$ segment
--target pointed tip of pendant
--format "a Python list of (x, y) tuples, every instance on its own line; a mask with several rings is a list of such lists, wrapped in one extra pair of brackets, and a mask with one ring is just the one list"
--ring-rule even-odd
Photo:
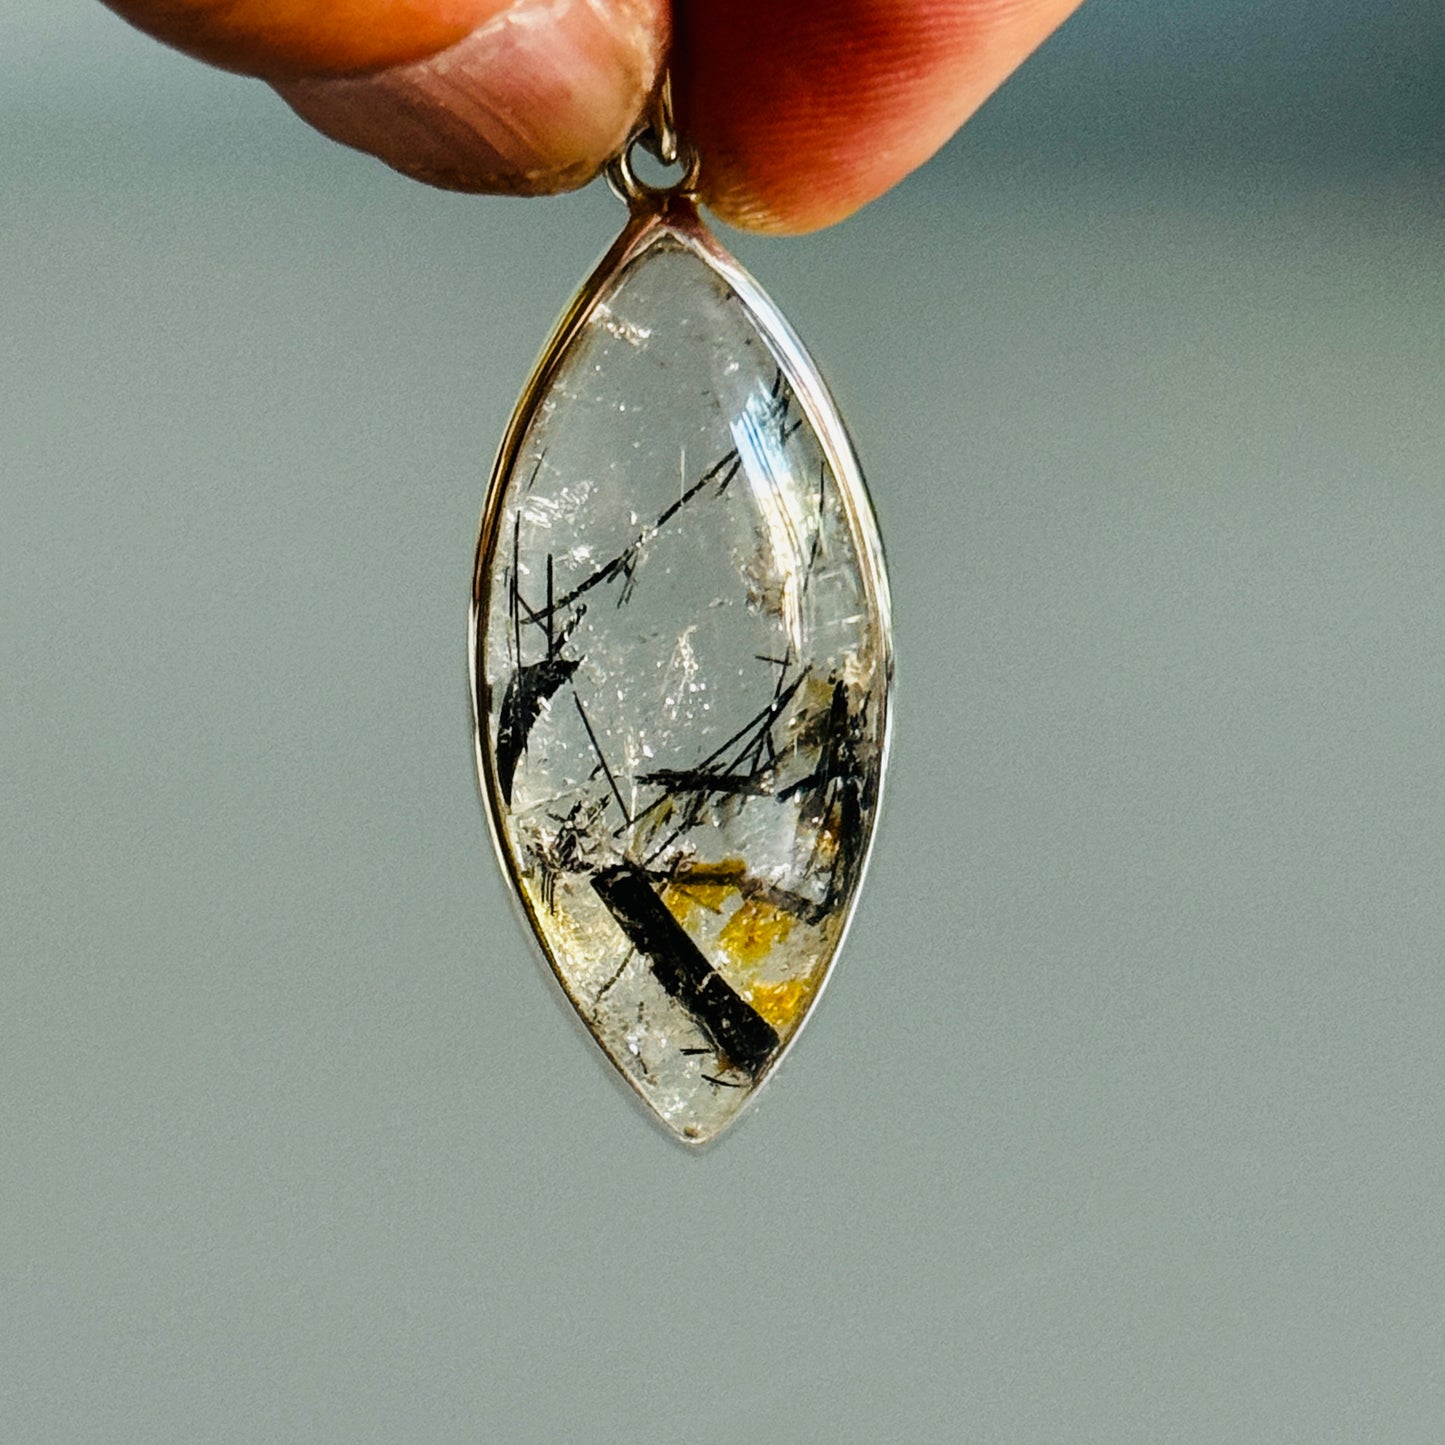
[(720, 1139), (729, 1131), (742, 1111), (741, 1107), (737, 1112), (720, 1121), (705, 1123), (692, 1120), (685, 1123), (672, 1121), (659, 1116), (669, 1136), (692, 1152), (703, 1152)]
[(693, 1153), (707, 1152), (734, 1129), (742, 1118), (751, 1114), (756, 1098), (767, 1078), (761, 1078), (744, 1090), (731, 1091), (726, 1110), (700, 1109), (695, 1106), (685, 1109), (670, 1117), (655, 1107), (645, 1094), (641, 1096), (644, 1104), (669, 1138)]

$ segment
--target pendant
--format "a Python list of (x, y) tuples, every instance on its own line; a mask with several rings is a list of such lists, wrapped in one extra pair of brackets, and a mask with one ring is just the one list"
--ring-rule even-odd
[(597, 1044), (662, 1123), (680, 1140), (700, 1144), (721, 1133), (774, 1070), (817, 1001), (849, 922), (874, 833), (887, 748), (892, 664), (887, 580), (872, 510), (846, 430), (815, 368), (779, 311), (700, 221), (690, 175), (667, 191), (639, 183), (625, 151), (612, 174), (631, 211), (622, 233), (568, 307), (526, 386), (499, 451), (483, 513), (473, 588), (471, 655), (476, 757), (499, 862), (560, 984)]

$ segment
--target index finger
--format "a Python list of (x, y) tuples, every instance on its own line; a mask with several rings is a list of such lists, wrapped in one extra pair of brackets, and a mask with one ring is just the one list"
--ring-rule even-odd
[(703, 185), (709, 204), (734, 225), (792, 234), (831, 225), (880, 195), (929, 158), (1077, 5), (1081, 0), (831, 0), (825, 4), (779, 4), (774, 0), (684, 0), (676, 5), (675, 76), (683, 127), (704, 158)]

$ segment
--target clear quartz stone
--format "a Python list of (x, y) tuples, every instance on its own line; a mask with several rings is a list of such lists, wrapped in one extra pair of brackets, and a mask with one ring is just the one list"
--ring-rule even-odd
[(728, 1125), (779, 1057), (815, 1001), (851, 911), (876, 813), (883, 764), (890, 669), (886, 587), (871, 514), (846, 438), (816, 375), (760, 291), (698, 232), (660, 224), (592, 283), (591, 302), (564, 337), (498, 468), (479, 561), (477, 608), (478, 740), (498, 844), (553, 968), (595, 1038), (639, 1094), (678, 1137), (701, 1143)]

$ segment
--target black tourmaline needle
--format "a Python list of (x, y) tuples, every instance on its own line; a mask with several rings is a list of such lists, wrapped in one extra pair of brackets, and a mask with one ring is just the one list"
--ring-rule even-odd
[(508, 682), (500, 709), (495, 752), (499, 788), (505, 801), (510, 805), (515, 772), (532, 728), (537, 721), (546, 702), (570, 680), (580, 664), (581, 658), (566, 659), (554, 651), (540, 661), (518, 668)]
[(593, 875), (592, 886), (633, 945), (646, 958), (661, 986), (691, 1014), (722, 1054), (735, 1066), (756, 1076), (777, 1050), (780, 1041), (775, 1030), (716, 972), (655, 891), (646, 873), (634, 863), (623, 862)]

